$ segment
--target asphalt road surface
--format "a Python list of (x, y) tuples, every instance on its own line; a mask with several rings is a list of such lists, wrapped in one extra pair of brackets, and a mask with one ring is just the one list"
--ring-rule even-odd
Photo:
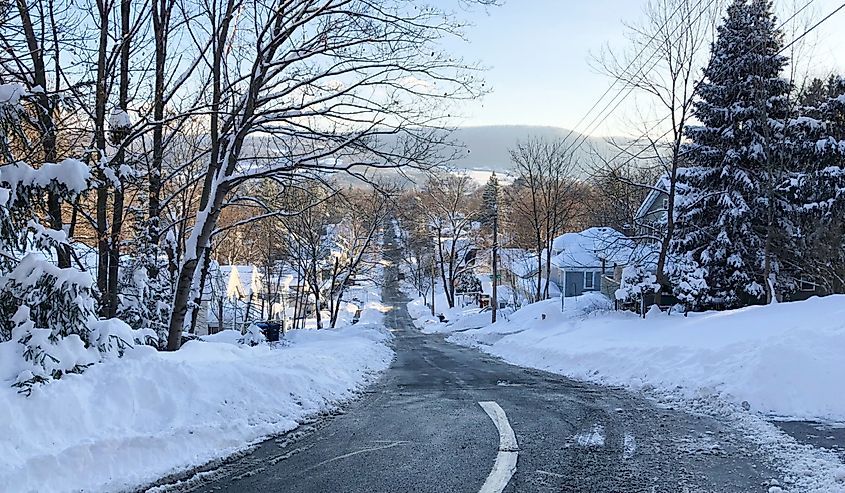
[(564, 377), (509, 365), (479, 352), (445, 343), (440, 336), (423, 335), (413, 326), (397, 284), (395, 268), (387, 268), (383, 300), (394, 308), (386, 315), (386, 325), (395, 331), (396, 360), (378, 383), (336, 415), (320, 417), (285, 436), (266, 441), (253, 450), (194, 477), (180, 490), (218, 492), (455, 492), (499, 491), (484, 488), (502, 448), (499, 427), (478, 402), (495, 402), (504, 413), (517, 443), (509, 453), (516, 452), (517, 466), (504, 492), (766, 492), (763, 482), (771, 477), (752, 446), (719, 421), (666, 408), (626, 391), (576, 382)]

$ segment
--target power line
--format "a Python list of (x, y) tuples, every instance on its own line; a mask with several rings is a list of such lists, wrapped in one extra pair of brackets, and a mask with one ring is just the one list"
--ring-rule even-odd
[[(775, 53), (771, 57), (777, 56), (799, 41), (845, 7), (845, 2), (818, 22), (809, 28)], [(614, 161), (627, 152), (640, 140), (648, 135), (654, 128), (666, 121), (670, 117), (666, 116), (659, 121), (638, 138), (633, 140), (626, 148), (619, 151), (609, 162)], [(781, 29), (810, 5), (815, 1), (811, 0), (792, 15), (776, 29)], [(624, 166), (640, 156), (646, 150), (644, 148), (619, 165)], [(654, 140), (657, 141), (661, 140), (674, 130), (670, 128)], [(700, 86), (704, 83), (704, 79), (695, 84), (693, 90), (693, 94), (697, 93)], [(751, 53), (750, 49), (745, 53)]]
[[(645, 51), (657, 37), (659, 33), (670, 21), (674, 17), (684, 4), (679, 2), (679, 3), (675, 10), (669, 15), (661, 26), (660, 26), (643, 46), (637, 54), (623, 70), (623, 73), (627, 72), (645, 52)], [(594, 103), (574, 126), (572, 127), (564, 138), (565, 143), (574, 132), (576, 128), (580, 125), (611, 91), (615, 85), (620, 81), (616, 78), (598, 99)]]
[(811, 32), (844, 8), (845, 8), (845, 2), (837, 8), (831, 12), (815, 24), (808, 29), (797, 38), (792, 41), (788, 44), (783, 47), (777, 54), (779, 54), (789, 48), (802, 38)]
[[(596, 115), (582, 134), (563, 151), (575, 153), (589, 137), (589, 133), (606, 121), (610, 116), (635, 89), (637, 84), (645, 78), (646, 74), (653, 70), (662, 59), (658, 56), (661, 50), (655, 50), (648, 59), (626, 83), (628, 89), (624, 96), (616, 102), (609, 112), (605, 113), (610, 106), (625, 90), (624, 88)], [(699, 11), (697, 16), (692, 23), (697, 22), (705, 12), (713, 6), (715, 0), (710, 0), (707, 6)], [(679, 23), (667, 36), (672, 36), (683, 24)], [(645, 68), (651, 60), (656, 57), (654, 63), (646, 70)], [(686, 16), (688, 21), (693, 12), (689, 12)], [(659, 28), (655, 33), (655, 37), (660, 32)], [(599, 119), (604, 114), (600, 121)]]
[[(573, 149), (571, 144), (566, 150), (567, 153), (572, 148), (572, 153), (576, 152), (583, 144), (589, 137), (589, 133), (600, 125), (621, 105), (625, 98), (626, 98), (632, 93), (635, 88), (636, 87), (632, 85), (624, 97), (604, 116), (592, 130), (588, 130), (585, 135), (580, 138), (580, 142), (576, 139), (577, 144)], [(782, 29), (802, 12), (808, 8), (815, 0), (810, 0), (801, 7), (802, 8), (797, 9), (791, 16), (782, 22), (777, 28), (778, 31)], [(801, 37), (805, 35), (819, 24), (834, 14), (836, 10), (824, 19), (804, 33)], [(788, 45), (782, 48), (781, 52), (789, 47), (800, 39), (800, 37), (794, 40)], [(697, 91), (701, 83), (701, 81), (694, 86), (692, 94), (694, 95)], [(667, 120), (669, 117), (668, 115), (665, 117), (652, 128)], [(652, 70), (656, 66), (659, 61), (659, 58), (652, 66), (649, 70)], [(670, 133), (671, 129), (664, 134), (657, 140), (661, 139)], [(701, 15), (703, 15), (704, 10), (702, 10), (696, 20), (700, 19)], [(844, 3), (837, 11), (845, 6)], [(708, 4), (708, 9), (710, 6)], [(646, 74), (644, 72), (643, 76)], [(657, 51), (654, 52), (657, 54)], [(630, 145), (628, 149), (630, 149)]]

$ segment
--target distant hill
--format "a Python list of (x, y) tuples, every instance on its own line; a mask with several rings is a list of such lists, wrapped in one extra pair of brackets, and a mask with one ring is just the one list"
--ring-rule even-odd
[[(538, 138), (550, 140), (566, 139), (570, 142), (580, 142), (583, 136), (575, 132), (569, 135), (570, 131), (559, 127), (520, 125), (496, 125), (494, 126), (479, 126), (459, 127), (450, 136), (450, 140), (461, 147), (454, 149), (459, 157), (448, 164), (454, 172), (465, 172), (478, 183), (482, 184), (486, 182), (490, 174), (495, 171), (505, 183), (510, 179), (509, 175), (512, 167), (509, 149), (530, 138)], [(404, 169), (401, 175), (395, 170), (388, 169), (367, 172), (369, 176), (381, 176), (409, 183), (417, 183), (424, 179), (422, 173), (416, 170)], [(583, 163), (588, 162), (590, 152), (594, 148), (606, 154), (610, 148), (604, 138), (587, 137), (577, 152)], [(345, 173), (339, 173), (334, 177), (341, 183), (354, 185), (361, 184), (358, 179)], [(382, 136), (382, 143), (388, 146), (396, 144), (395, 135)], [(451, 148), (446, 148), (442, 154), (446, 155), (451, 154)], [(574, 173), (582, 173), (584, 168), (577, 168)]]
[[(460, 127), (452, 135), (453, 139), (463, 144), (466, 150), (459, 153), (463, 156), (451, 164), (457, 168), (472, 170), (506, 171), (511, 168), (509, 149), (515, 146), (519, 141), (523, 141), (531, 137), (553, 140), (566, 138), (570, 131), (564, 128), (543, 126), (510, 125), (486, 126)], [(603, 150), (607, 148), (604, 138), (587, 137), (586, 141), (580, 146), (578, 153), (586, 156), (593, 146)], [(573, 132), (568, 139), (571, 143), (584, 137), (580, 134)]]

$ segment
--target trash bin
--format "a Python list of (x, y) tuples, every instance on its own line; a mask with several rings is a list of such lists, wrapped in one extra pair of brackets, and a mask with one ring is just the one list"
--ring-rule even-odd
[(255, 324), (258, 326), (268, 342), (277, 342), (280, 340), (281, 324), (274, 322), (259, 322)]

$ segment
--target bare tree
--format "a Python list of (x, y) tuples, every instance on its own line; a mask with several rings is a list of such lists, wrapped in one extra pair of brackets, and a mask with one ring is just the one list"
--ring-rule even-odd
[(398, 238), (401, 243), (403, 256), (402, 261), (409, 276), (408, 280), (418, 292), (419, 296), (425, 295), (432, 286), (432, 268), (435, 263), (435, 257), (430, 234), (429, 225), (423, 220), (418, 208), (417, 191), (411, 191), (404, 193), (396, 202), (397, 215), (396, 219), (399, 227), (399, 233)]
[(333, 329), (337, 323), (341, 305), (348, 288), (355, 282), (372, 275), (375, 266), (379, 260), (378, 241), (380, 232), (392, 210), (392, 202), (396, 188), (382, 184), (368, 191), (351, 188), (347, 190), (333, 203), (338, 210), (337, 215), (340, 219), (335, 230), (336, 236), (333, 240), (336, 249), (332, 254), (332, 264), (327, 293), (329, 298), (330, 325)]
[(561, 233), (573, 220), (584, 197), (583, 188), (575, 177), (576, 164), (572, 153), (564, 140), (547, 140), (532, 138), (518, 144), (510, 151), (516, 179), (513, 185), (504, 189), (513, 220), (527, 224), (533, 241), (533, 248), (539, 262), (535, 296), (536, 300), (548, 298), (550, 278), (552, 249), (551, 244), (555, 236)]
[(435, 254), (448, 306), (451, 308), (455, 306), (458, 280), (464, 273), (473, 271), (474, 257), (478, 244), (473, 227), (478, 215), (478, 207), (471, 194), (478, 188), (469, 176), (449, 173), (431, 175), (417, 198), (417, 216), (426, 227), (430, 236), (429, 243)]
[[(183, 327), (192, 325), (187, 319), (189, 303), (200, 293), (215, 225), (230, 192), (248, 180), (312, 170), (358, 173), (366, 167), (429, 166), (441, 160), (441, 145), (447, 139), (438, 129), (444, 125), (450, 100), (475, 97), (478, 93), (473, 68), (436, 49), (435, 44), (445, 37), (460, 35), (460, 23), (435, 8), (418, 9), (408, 0), (377, 2), (373, 0), (294, 0), (283, 4), (229, 0), (204, 7), (202, 25), (189, 28), (197, 47), (210, 46), (203, 62), (209, 69), (210, 149), (206, 177), (202, 186), (200, 206), (176, 280), (174, 307), (169, 326), (168, 350), (178, 348)], [(398, 136), (395, 144), (386, 146), (380, 136)]]

